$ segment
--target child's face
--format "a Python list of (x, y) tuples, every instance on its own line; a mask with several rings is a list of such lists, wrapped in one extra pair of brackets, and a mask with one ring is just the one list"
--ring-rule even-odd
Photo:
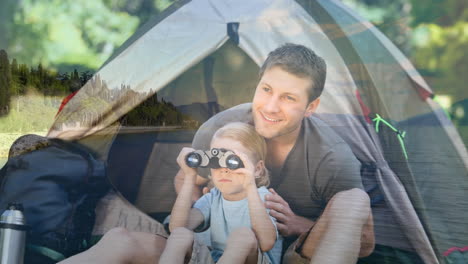
[[(236, 170), (232, 170), (225, 168), (219, 168), (217, 169), (211, 169), (211, 175), (213, 183), (220, 191), (225, 199), (235, 201), (244, 199), (247, 196), (244, 187), (244, 183), (246, 175), (244, 173), (236, 172)], [(228, 138), (214, 138), (211, 144), (211, 148), (222, 148), (230, 150), (237, 154), (242, 153), (246, 155), (251, 159), (250, 151), (246, 148), (238, 141)]]

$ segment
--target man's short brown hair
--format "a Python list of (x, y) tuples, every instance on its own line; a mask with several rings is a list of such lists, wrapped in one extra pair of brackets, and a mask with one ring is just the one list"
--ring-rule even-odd
[(310, 49), (302, 45), (289, 43), (287, 43), (270, 52), (267, 58), (263, 64), (260, 70), (259, 76), (262, 77), (265, 71), (277, 66), (286, 71), (301, 78), (310, 78), (312, 85), (309, 90), (309, 102), (311, 102), (320, 96), (324, 87), (326, 76), (326, 64), (323, 59)]

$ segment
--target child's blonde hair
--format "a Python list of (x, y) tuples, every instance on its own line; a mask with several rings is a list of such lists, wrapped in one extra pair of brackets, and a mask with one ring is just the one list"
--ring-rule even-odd
[[(239, 122), (233, 122), (225, 125), (217, 130), (214, 135), (212, 141), (216, 138), (229, 138), (240, 142), (243, 146), (249, 150), (251, 155), (249, 156), (254, 158), (253, 163), (254, 165), (261, 160), (265, 163), (266, 158), (267, 150), (265, 139), (258, 134), (253, 126), (245, 123)], [(257, 187), (265, 186), (267, 187), (270, 183), (269, 172), (264, 165), (259, 177), (255, 179)]]

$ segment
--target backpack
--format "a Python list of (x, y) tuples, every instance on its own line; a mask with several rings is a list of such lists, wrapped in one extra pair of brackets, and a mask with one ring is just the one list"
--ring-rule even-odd
[(91, 151), (76, 142), (69, 142), (58, 139), (51, 139), (35, 135), (26, 135), (17, 139), (10, 148), (9, 159), (5, 165), (0, 171), (0, 211), (5, 210), (9, 202), (15, 202), (23, 205), (26, 222), (28, 227), (25, 263), (54, 263), (89, 248), (89, 243), (95, 219), (95, 208), (98, 201), (106, 194), (110, 187), (106, 174), (106, 167), (104, 162), (97, 159)]

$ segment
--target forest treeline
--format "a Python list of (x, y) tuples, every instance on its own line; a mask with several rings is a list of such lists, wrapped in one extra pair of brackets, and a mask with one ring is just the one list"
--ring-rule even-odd
[[(29, 89), (33, 89), (45, 96), (55, 96), (64, 97), (78, 90), (82, 87), (93, 77), (93, 73), (89, 71), (79, 72), (75, 69), (72, 73), (61, 73), (49, 70), (45, 68), (40, 64), (36, 67), (29, 66), (25, 64), (19, 64), (16, 59), (9, 60), (6, 50), (0, 50), (0, 117), (7, 115), (10, 111), (10, 104), (12, 96), (18, 96), (26, 94)], [(145, 101), (123, 116), (120, 121), (123, 125), (130, 126), (151, 126), (174, 125), (193, 126), (194, 124), (190, 117), (181, 113), (171, 102), (167, 102), (163, 98), (159, 99), (156, 93), (152, 94)], [(96, 115), (95, 109), (109, 104), (115, 98), (119, 98), (122, 93), (132, 93), (131, 87), (122, 87), (119, 89), (109, 89), (104, 81), (100, 80), (99, 76), (94, 76), (96, 77), (93, 81), (93, 89), (87, 93), (93, 93), (83, 102), (75, 102), (79, 104), (91, 104), (95, 106), (89, 106), (89, 111), (86, 111), (78, 117), (71, 118), (71, 120), (80, 122), (83, 126), (90, 121), (90, 116)], [(141, 94), (135, 97), (141, 96), (146, 98), (147, 94)]]
[(6, 50), (0, 50), (0, 115), (6, 115), (10, 111), (9, 107), (12, 96), (24, 95), (28, 89), (34, 89), (42, 94), (46, 96), (65, 96), (70, 93), (76, 91), (88, 81), (92, 76), (91, 71), (86, 71), (79, 73), (76, 69), (72, 72), (59, 73), (46, 69), (40, 63), (37, 67), (29, 66), (25, 64), (19, 64), (16, 59), (9, 60)]
[(100, 124), (107, 119), (118, 119), (121, 124), (125, 126), (177, 126), (192, 127), (199, 125), (191, 116), (182, 113), (173, 103), (158, 97), (157, 93), (151, 90), (147, 92), (138, 92), (133, 90), (131, 86), (122, 84), (118, 87), (114, 87), (110, 88), (105, 80), (103, 80), (99, 74), (95, 74), (85, 85), (82, 92), (78, 94), (79, 100), (73, 100), (68, 103), (68, 108), (64, 110), (61, 117), (66, 125), (72, 125), (79, 121), (80, 126), (94, 126)]

